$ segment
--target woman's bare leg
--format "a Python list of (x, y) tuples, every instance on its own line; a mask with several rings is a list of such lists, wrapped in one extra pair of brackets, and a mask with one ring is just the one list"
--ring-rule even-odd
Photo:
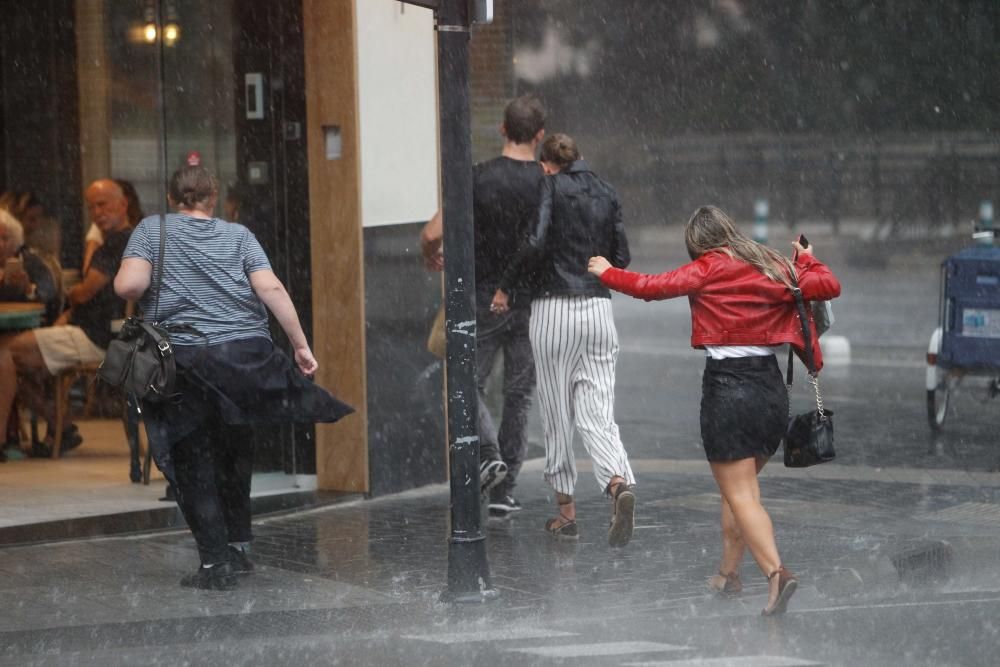
[[(724, 496), (721, 501), (721, 521), (722, 555), (718, 572), (724, 574), (738, 573), (744, 557), (745, 543), (732, 511)], [(756, 470), (758, 474), (767, 462), (768, 458), (760, 457), (756, 459)]]
[(36, 373), (45, 372), (45, 365), (34, 334), (31, 330), (12, 336), (3, 336), (0, 340), (0, 423), (6, 425), (10, 416), (14, 398), (17, 392), (18, 382), (18, 372), (25, 373)]
[(567, 521), (575, 521), (576, 513), (576, 508), (573, 496), (556, 492), (558, 515)]
[[(778, 569), (781, 563), (774, 537), (773, 526), (769, 516), (761, 504), (757, 474), (757, 461), (751, 457), (737, 461), (727, 462), (711, 462), (710, 466), (722, 494), (729, 506), (743, 541), (764, 574), (768, 575)], [(771, 582), (769, 598), (769, 606), (777, 597), (777, 576)]]
[(46, 379), (50, 377), (34, 333), (28, 330), (11, 339), (6, 347), (10, 352), (20, 381), (18, 385), (23, 391), (24, 406), (30, 408), (46, 422), (49, 434), (54, 433), (54, 418), (55, 414), (53, 397), (46, 393)]

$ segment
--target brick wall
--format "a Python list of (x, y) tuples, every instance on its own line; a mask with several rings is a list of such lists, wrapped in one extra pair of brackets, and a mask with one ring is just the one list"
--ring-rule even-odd
[(479, 162), (497, 155), (502, 147), (502, 140), (498, 131), (504, 106), (514, 93), (512, 58), (511, 10), (509, 2), (496, 2), (494, 22), (488, 25), (478, 25), (473, 28), (470, 46), (470, 78), (473, 158), (474, 162)]

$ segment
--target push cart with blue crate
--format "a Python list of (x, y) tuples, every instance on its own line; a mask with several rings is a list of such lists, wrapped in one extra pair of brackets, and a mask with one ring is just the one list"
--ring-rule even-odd
[(1000, 249), (989, 245), (976, 245), (962, 250), (942, 261), (939, 323), (930, 340), (927, 355), (927, 372), (926, 379), (928, 420), (932, 434), (940, 433), (949, 414), (953, 396), (963, 383), (982, 385), (987, 399), (1000, 395)]

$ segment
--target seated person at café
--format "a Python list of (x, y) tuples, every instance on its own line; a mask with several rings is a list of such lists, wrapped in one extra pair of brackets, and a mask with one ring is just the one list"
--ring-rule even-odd
[[(33, 443), (32, 455), (47, 456), (54, 441), (55, 425), (54, 405), (44, 395), (45, 380), (64, 370), (80, 364), (96, 364), (102, 361), (107, 347), (112, 339), (111, 322), (122, 316), (125, 304), (113, 292), (113, 279), (118, 270), (131, 229), (128, 224), (127, 203), (120, 186), (111, 180), (102, 179), (90, 184), (84, 195), (91, 220), (103, 231), (104, 243), (95, 253), (90, 266), (79, 283), (67, 293), (68, 308), (53, 325), (23, 332), (0, 342), (0, 424), (7, 424), (20, 373), (23, 401), (46, 419), (48, 430), (45, 442)], [(83, 442), (74, 425), (64, 426), (62, 437), (63, 449), (71, 449)]]
[(47, 263), (24, 244), (23, 227), (17, 219), (5, 210), (0, 209), (0, 302), (36, 302), (45, 307), (43, 323), (48, 324), (55, 322), (61, 312), (62, 300), (55, 275)]
[[(127, 215), (129, 227), (135, 228), (142, 219), (146, 217), (141, 205), (138, 193), (132, 182), (124, 179), (113, 179), (120, 186), (127, 201)], [(95, 252), (104, 242), (103, 234), (97, 224), (91, 224), (84, 238), (85, 243), (82, 269), (81, 273), (86, 273)]]
[(25, 244), (32, 248), (33, 252), (54, 267), (60, 252), (61, 238), (59, 227), (46, 213), (44, 206), (36, 194), (30, 191), (7, 191), (0, 195), (0, 209), (6, 210), (22, 224)]

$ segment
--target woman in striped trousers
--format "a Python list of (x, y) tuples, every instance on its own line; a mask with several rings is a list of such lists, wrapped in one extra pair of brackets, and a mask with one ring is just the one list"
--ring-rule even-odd
[[(580, 157), (574, 141), (564, 134), (554, 134), (544, 141), (540, 158), (548, 175), (543, 181), (538, 216), (533, 222), (529, 240), (508, 267), (509, 272), (535, 271), (539, 288), (530, 313), (530, 337), (536, 368), (546, 451), (545, 478), (556, 492), (559, 514), (546, 523), (546, 531), (559, 538), (578, 539), (574, 494), (578, 475), (572, 446), (574, 426), (591, 458), (599, 487), (611, 498), (613, 515), (608, 537), (611, 546), (624, 546), (631, 538), (634, 525), (634, 478), (614, 417), (615, 367), (619, 349), (609, 290), (587, 272), (587, 260), (596, 253), (609, 257), (614, 265), (623, 268), (629, 264), (630, 256), (617, 195), (612, 187), (597, 177)], [(500, 294), (493, 308), (506, 307)]]

